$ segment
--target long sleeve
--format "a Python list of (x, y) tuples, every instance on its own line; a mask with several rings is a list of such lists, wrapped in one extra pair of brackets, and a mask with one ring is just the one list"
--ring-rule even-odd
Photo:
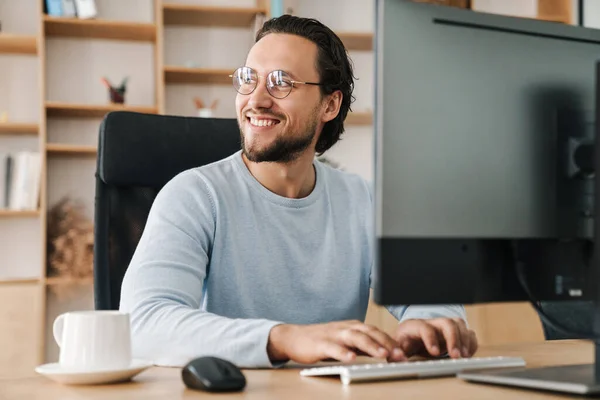
[(409, 306), (389, 306), (385, 308), (401, 322), (408, 319), (422, 319), (445, 318), (461, 318), (467, 322), (465, 310), (462, 305), (411, 305)]
[(131, 314), (133, 357), (149, 360), (160, 366), (181, 366), (193, 358), (210, 355), (227, 359), (241, 367), (272, 367), (266, 351), (269, 331), (280, 322), (263, 319), (231, 319), (201, 310), (202, 297), (216, 226), (215, 203), (201, 175), (192, 170), (179, 175), (168, 183), (159, 194), (154, 202), (141, 239), (123, 281), (120, 310)]

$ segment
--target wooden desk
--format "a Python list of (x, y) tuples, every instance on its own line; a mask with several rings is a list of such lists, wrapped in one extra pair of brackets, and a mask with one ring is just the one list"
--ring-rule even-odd
[[(143, 400), (162, 399), (189, 399), (213, 397), (220, 399), (238, 398), (267, 400), (272, 399), (308, 400), (327, 399), (426, 399), (436, 398), (453, 399), (525, 399), (529, 400), (542, 399), (565, 399), (567, 396), (498, 386), (490, 386), (465, 382), (456, 378), (440, 378), (356, 384), (348, 386), (343, 386), (338, 378), (311, 378), (299, 376), (298, 369), (270, 370), (248, 370), (244, 371), (248, 381), (245, 391), (237, 394), (222, 394), (216, 395), (186, 389), (180, 378), (180, 370), (172, 368), (152, 368), (139, 375), (131, 382), (113, 385), (93, 386), (62, 386), (40, 376), (0, 380), (0, 399), (42, 399), (46, 400), (119, 399)], [(591, 363), (593, 359), (593, 347), (591, 343), (580, 341), (560, 341), (513, 345), (482, 347), (476, 356), (504, 355), (525, 357), (529, 367), (565, 364)]]

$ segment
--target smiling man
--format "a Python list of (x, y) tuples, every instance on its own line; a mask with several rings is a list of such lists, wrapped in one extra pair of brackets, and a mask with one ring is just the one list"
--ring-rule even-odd
[(232, 75), (243, 150), (219, 162), (183, 172), (168, 183), (155, 200), (142, 237), (123, 282), (121, 310), (131, 313), (134, 357), (153, 360), (157, 365), (182, 365), (194, 357), (210, 355), (227, 359), (242, 367), (268, 367), (290, 360), (306, 364), (326, 359), (352, 361), (359, 353), (396, 362), (414, 354), (438, 356), (446, 352), (453, 358), (472, 356), (478, 345), (474, 334), (465, 324), (463, 307), (456, 305), (420, 307), (408, 305), (388, 308), (400, 322), (391, 336), (363, 322), (367, 309), (373, 262), (373, 204), (368, 184), (357, 176), (331, 168), (315, 160), (315, 155), (324, 153), (339, 140), (352, 101), (353, 69), (342, 42), (330, 29), (315, 20), (286, 15), (266, 22), (242, 66)]

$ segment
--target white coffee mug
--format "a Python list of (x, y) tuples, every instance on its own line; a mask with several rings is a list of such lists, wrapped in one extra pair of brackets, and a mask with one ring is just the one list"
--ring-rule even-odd
[(87, 371), (124, 369), (130, 366), (132, 360), (131, 347), (130, 321), (129, 314), (116, 311), (78, 311), (64, 313), (56, 318), (53, 325), (53, 331), (54, 337), (60, 349), (59, 364), (61, 368)]

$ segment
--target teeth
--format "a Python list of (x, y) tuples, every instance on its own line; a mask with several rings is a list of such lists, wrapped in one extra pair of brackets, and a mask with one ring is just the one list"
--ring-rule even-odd
[(274, 120), (270, 120), (260, 119), (250, 118), (250, 121), (252, 125), (261, 127), (266, 126), (271, 126), (275, 124), (275, 122)]

